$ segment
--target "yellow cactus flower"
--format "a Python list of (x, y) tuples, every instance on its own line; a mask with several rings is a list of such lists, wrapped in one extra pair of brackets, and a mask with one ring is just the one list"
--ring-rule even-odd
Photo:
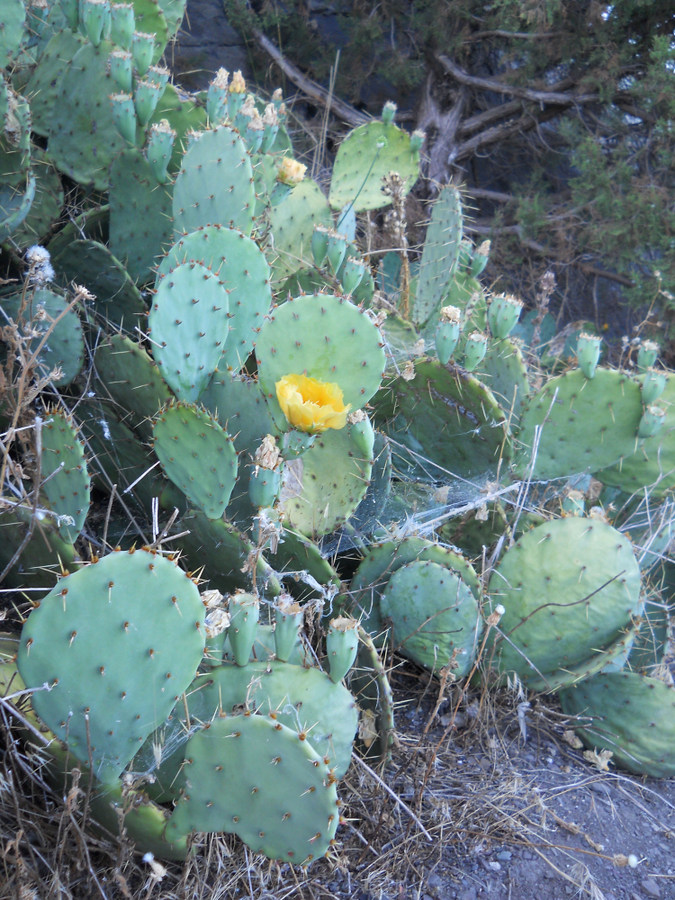
[(288, 374), (275, 383), (277, 398), (282, 410), (291, 425), (302, 431), (310, 433), (323, 432), (330, 428), (340, 429), (345, 426), (350, 405), (344, 406), (343, 393), (337, 384), (324, 382), (304, 375)]
[(285, 156), (282, 160), (277, 173), (277, 181), (290, 186), (294, 186), (300, 183), (304, 178), (307, 166), (297, 161)]

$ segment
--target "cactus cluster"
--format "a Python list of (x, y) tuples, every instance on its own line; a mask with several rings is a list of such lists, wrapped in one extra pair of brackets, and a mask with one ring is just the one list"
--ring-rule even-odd
[[(621, 713), (621, 703), (640, 704), (651, 725), (672, 705), (673, 688), (657, 678), (667, 656), (672, 598), (667, 589), (674, 481), (674, 380), (645, 341), (634, 369), (603, 366), (597, 336), (579, 333), (572, 360), (546, 340), (545, 319), (519, 321), (521, 301), (489, 292), (480, 282), (490, 249), (465, 238), (461, 193), (451, 184), (439, 192), (417, 260), (404, 245), (378, 261), (360, 250), (356, 214), (400, 204), (417, 179), (422, 137), (395, 126), (393, 105), (346, 137), (339, 148), (327, 198), (294, 157), (280, 95), (266, 103), (222, 69), (203, 96), (183, 97), (158, 62), (184, 11), (184, 3), (53, 2), (35, 32), (26, 29), (23, 0), (9, 0), (0, 35), (0, 241), (22, 284), (2, 285), (0, 303), (9, 348), (3, 362), (4, 473), (14, 496), (2, 506), (0, 559), (7, 585), (42, 592), (23, 627), (14, 667), (31, 693), (32, 714), (54, 735), (51, 769), (62, 780), (68, 754), (89, 770), (101, 825), (119, 802), (122, 778), (137, 791), (146, 813), (126, 818), (127, 832), (139, 847), (173, 859), (186, 853), (193, 832), (231, 832), (271, 858), (302, 864), (326, 853), (339, 827), (338, 781), (346, 773), (358, 730), (360, 751), (386, 761), (393, 729), (393, 696), (377, 650), (386, 644), (429, 671), (517, 677), (532, 690), (559, 691), (564, 709), (596, 717), (580, 731), (592, 743), (600, 732), (633, 770), (661, 774), (674, 771), (668, 729), (636, 734), (643, 720)], [(649, 537), (651, 565), (625, 532), (641, 519), (640, 492), (660, 507), (663, 528)], [(63, 213), (63, 175), (80, 185), (81, 213), (71, 222)], [(361, 556), (346, 578), (339, 564), (342, 548)], [(102, 493), (108, 508), (102, 532), (91, 506)], [(313, 641), (302, 627), (313, 616)], [(524, 496), (540, 500), (526, 513)]]

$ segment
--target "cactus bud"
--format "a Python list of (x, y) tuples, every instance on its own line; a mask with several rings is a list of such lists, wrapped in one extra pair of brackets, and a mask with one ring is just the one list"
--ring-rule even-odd
[(326, 640), (326, 645), (329, 669), (329, 676), (334, 683), (340, 682), (345, 676), (355, 661), (358, 648), (358, 623), (355, 619), (341, 616), (331, 621), (329, 627)]
[(223, 121), (227, 113), (228, 95), (229, 73), (226, 69), (221, 67), (216, 73), (207, 90), (206, 107), (207, 116), (211, 124), (218, 124)]
[(322, 225), (315, 225), (311, 241), (311, 249), (314, 262), (319, 269), (325, 262), (328, 248), (328, 239), (329, 229)]
[(638, 371), (642, 373), (655, 365), (660, 347), (656, 342), (649, 340), (645, 340), (640, 345), (638, 352), (637, 363)]
[(133, 3), (112, 3), (110, 7), (110, 39), (113, 44), (122, 49), (128, 51), (132, 50), (133, 35), (135, 31), (135, 13)]
[(228, 115), (231, 121), (234, 122), (244, 103), (246, 90), (246, 83), (240, 70), (234, 72), (228, 87)]
[(655, 402), (662, 394), (665, 389), (667, 382), (667, 378), (665, 373), (654, 368), (648, 368), (641, 385), (642, 401), (646, 407)]
[(132, 57), (130, 51), (116, 50), (111, 53), (110, 60), (110, 72), (119, 90), (125, 93), (131, 93), (133, 84), (133, 70)]
[(111, 94), (112, 108), (112, 116), (115, 126), (121, 135), (131, 144), (135, 144), (136, 134), (136, 116), (133, 99), (130, 94), (122, 93)]
[(256, 509), (272, 507), (278, 498), (281, 482), (281, 455), (275, 439), (272, 435), (266, 435), (256, 451), (254, 459), (254, 467), (251, 473), (249, 483), (249, 498)]
[(497, 339), (505, 339), (511, 332), (517, 323), (523, 307), (522, 302), (513, 296), (507, 295), (500, 295), (492, 299), (488, 309), (488, 325), (493, 336)]
[(89, 39), (93, 46), (98, 47), (101, 41), (106, 35), (110, 28), (110, 9), (109, 0), (82, 0), (80, 7), (80, 13), (83, 27)]
[(474, 251), (470, 267), (470, 272), (473, 277), (478, 277), (484, 270), (488, 262), (491, 244), (490, 240), (486, 240), (479, 245)]
[(642, 439), (652, 437), (659, 431), (662, 426), (665, 419), (665, 410), (659, 406), (650, 405), (644, 411), (638, 426), (638, 437)]
[(579, 367), (587, 379), (591, 380), (594, 376), (600, 355), (601, 338), (596, 335), (592, 335), (582, 332), (578, 337), (576, 352)]
[(274, 629), (275, 651), (277, 659), (287, 662), (297, 642), (299, 631), (302, 625), (303, 617), (302, 607), (287, 593), (283, 593), (277, 598), (274, 610), (275, 627)]
[(170, 126), (168, 120), (164, 119), (151, 126), (145, 153), (147, 160), (150, 165), (158, 183), (165, 183), (168, 178), (168, 167), (171, 157), (176, 133)]
[(422, 149), (423, 146), (426, 139), (426, 133), (421, 130), (415, 130), (412, 134), (410, 140), (410, 145), (412, 153), (419, 153)]
[(435, 334), (435, 345), (438, 358), (442, 365), (447, 365), (456, 349), (459, 339), (461, 331), (461, 312), (457, 307), (451, 306), (446, 306), (441, 308), (440, 317)]
[(351, 427), (351, 439), (362, 460), (370, 460), (373, 458), (374, 446), (374, 432), (367, 415), (363, 408), (350, 413), (347, 419), (348, 423)]
[(148, 123), (156, 109), (159, 101), (165, 89), (151, 80), (137, 80), (135, 87), (134, 98), (134, 103), (136, 116), (140, 125), (144, 128)]
[(151, 65), (146, 73), (147, 79), (162, 88), (162, 92), (168, 83), (170, 75), (170, 70), (161, 66)]
[(135, 67), (139, 76), (144, 76), (147, 72), (151, 64), (154, 53), (154, 34), (150, 33), (136, 31), (133, 33), (131, 50)]
[(384, 105), (381, 116), (381, 119), (384, 124), (387, 125), (393, 124), (395, 115), (397, 110), (397, 105), (391, 101), (387, 101)]
[(468, 336), (464, 349), (464, 357), (463, 364), (466, 371), (470, 372), (474, 371), (484, 358), (487, 350), (487, 336), (479, 331), (475, 331)]
[(272, 146), (276, 139), (279, 127), (279, 120), (274, 102), (266, 105), (262, 118), (263, 128), (263, 136), (260, 148), (260, 153), (266, 153)]
[(346, 257), (339, 272), (339, 279), (344, 293), (348, 295), (352, 293), (361, 283), (366, 273), (366, 265), (361, 261), (350, 257)]
[(347, 251), (347, 237), (333, 230), (328, 230), (328, 243), (327, 256), (329, 264), (333, 274), (337, 274), (344, 259)]
[(257, 627), (259, 619), (259, 600), (255, 595), (241, 591), (229, 596), (230, 629), (228, 633), (230, 644), (235, 662), (240, 667), (245, 666), (249, 661), (257, 632)]

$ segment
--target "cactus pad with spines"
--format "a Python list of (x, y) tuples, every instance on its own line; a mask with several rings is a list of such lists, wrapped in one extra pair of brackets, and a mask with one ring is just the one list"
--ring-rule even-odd
[(313, 264), (311, 245), (315, 226), (332, 227), (332, 216), (330, 206), (318, 185), (310, 179), (306, 179), (295, 187), (289, 196), (281, 203), (271, 209), (269, 215), (273, 244), (268, 251), (268, 257), (273, 269), (275, 280), (280, 281), (299, 270)]
[[(31, 330), (33, 336), (28, 344), (30, 353), (37, 353), (36, 361), (39, 374), (43, 377), (57, 370), (60, 372), (52, 379), (57, 388), (69, 385), (81, 371), (84, 360), (84, 339), (79, 318), (74, 309), (70, 307), (66, 298), (46, 288), (38, 288), (33, 294), (23, 313), (25, 326)], [(1, 299), (0, 304), (7, 315), (16, 321), (21, 307), (21, 296), (13, 295)]]
[(589, 723), (575, 726), (578, 734), (589, 749), (603, 748), (612, 751), (612, 761), (631, 772), (658, 778), (672, 778), (675, 774), (675, 687), (663, 681), (631, 672), (613, 672), (597, 675), (559, 693), (564, 712), (568, 715), (593, 717)]
[(140, 345), (125, 335), (116, 334), (99, 343), (94, 356), (95, 368), (100, 381), (125, 418), (126, 424), (132, 427), (146, 442), (152, 439), (151, 420), (155, 417), (162, 406), (170, 401), (172, 396), (155, 363)]
[(122, 264), (105, 245), (95, 240), (87, 239), (58, 243), (51, 259), (57, 274), (67, 283), (74, 281), (83, 286), (94, 295), (91, 305), (91, 310), (110, 324), (131, 333), (145, 317), (146, 307), (139, 291)]
[(398, 378), (387, 383), (378, 393), (373, 402), (376, 425), (385, 428), (387, 434), (410, 451), (409, 469), (423, 478), (441, 481), (456, 476), (474, 480), (496, 470), (500, 459), (509, 459), (511, 452), (511, 437), (505, 415), (491, 391), (474, 377), (458, 370), (451, 371), (436, 360), (421, 358), (414, 362), (414, 379)]
[(264, 325), (256, 342), (256, 356), (258, 361), (260, 385), (266, 394), (275, 398), (275, 383), (290, 373), (303, 374), (323, 382), (336, 383), (342, 392), (345, 405), (350, 405), (352, 412), (363, 407), (378, 389), (384, 369), (385, 355), (379, 330), (363, 312), (346, 300), (330, 294), (318, 294), (299, 297), (276, 308)]
[[(108, 59), (114, 47), (109, 41), (102, 41), (97, 48), (86, 42), (70, 60), (61, 80), (55, 103), (68, 111), (67, 115), (53, 117), (50, 122), (49, 155), (60, 170), (81, 184), (90, 185), (99, 190), (106, 190), (109, 184), (109, 169), (113, 159), (126, 145), (114, 124), (110, 96), (117, 88), (108, 70)], [(81, 89), (83, 84), (88, 85), (86, 90)]]
[(306, 535), (314, 537), (332, 532), (347, 520), (356, 509), (365, 495), (372, 470), (373, 458), (372, 454), (373, 436), (372, 426), (365, 420), (369, 433), (366, 442), (370, 444), (370, 453), (364, 454), (364, 441), (361, 435), (354, 435), (355, 425), (348, 424), (344, 429), (327, 431), (317, 437), (313, 445), (298, 459), (286, 462), (284, 471), (280, 504), (290, 526)]
[[(533, 395), (522, 413), (518, 435), (518, 450), (513, 463), (518, 473), (531, 472), (534, 479), (550, 479), (579, 472), (600, 470), (622, 458), (632, 456), (637, 447), (637, 431), (642, 411), (639, 385), (617, 370), (599, 369), (591, 381), (579, 370), (572, 370), (551, 379), (538, 393)], [(535, 435), (538, 435), (536, 459), (532, 460)]]
[(459, 192), (453, 185), (447, 185), (440, 193), (433, 206), (421, 258), (412, 312), (412, 319), (417, 325), (428, 321), (440, 307), (446, 296), (456, 268), (459, 255), (463, 229), (461, 200)]
[(137, 148), (128, 148), (117, 156), (113, 162), (110, 175), (110, 214), (109, 236), (110, 248), (114, 255), (124, 262), (131, 278), (142, 283), (150, 279), (158, 258), (171, 243), (172, 233), (171, 219), (172, 209), (171, 193), (167, 186), (159, 184), (148, 161)]
[(303, 864), (324, 855), (334, 838), (339, 820), (339, 813), (335, 779), (329, 767), (306, 740), (273, 718), (254, 715), (239, 715), (213, 719), (208, 727), (196, 732), (189, 740), (185, 750), (186, 760), (181, 772), (182, 792), (166, 830), (167, 839), (173, 840), (193, 831), (236, 833), (255, 852), (261, 852), (269, 857), (297, 864)]
[(340, 144), (336, 157), (330, 187), (329, 200), (333, 209), (340, 210), (351, 204), (356, 212), (381, 208), (390, 204), (391, 200), (382, 190), (382, 179), (392, 172), (396, 172), (402, 178), (404, 196), (412, 189), (419, 175), (420, 156), (418, 150), (413, 149), (409, 135), (395, 125), (373, 120), (352, 130)]
[(236, 478), (237, 458), (232, 439), (206, 410), (182, 403), (173, 403), (163, 409), (153, 424), (154, 449), (166, 475), (188, 498), (210, 518), (217, 519), (222, 515), (229, 501)]
[(432, 671), (437, 672), (452, 661), (454, 673), (461, 677), (469, 672), (474, 662), (483, 624), (477, 600), (469, 585), (448, 568), (431, 561), (416, 561), (402, 566), (391, 576), (380, 598), (380, 615), (392, 623), (392, 643), (403, 655)]
[(153, 355), (167, 383), (181, 400), (192, 402), (197, 400), (213, 374), (224, 351), (229, 332), (228, 315), (229, 306), (228, 295), (219, 278), (208, 269), (197, 263), (184, 263), (159, 280), (148, 320), (148, 326), (153, 348)]
[(661, 428), (654, 436), (640, 441), (634, 454), (623, 459), (616, 465), (597, 472), (596, 477), (605, 484), (615, 486), (628, 493), (640, 491), (646, 486), (650, 486), (650, 497), (657, 499), (667, 496), (675, 485), (675, 376), (669, 372), (665, 388), (658, 401), (666, 410), (665, 419)]
[(629, 540), (601, 519), (570, 517), (544, 523), (525, 533), (502, 557), (489, 582), (490, 601), (493, 605), (502, 604), (506, 610), (498, 628), (504, 637), (497, 641), (497, 655), (501, 672), (515, 671), (523, 682), (537, 690), (544, 690), (564, 680), (564, 672), (576, 673), (596, 660), (630, 628), (642, 608), (639, 567)]
[(225, 124), (197, 135), (184, 154), (181, 168), (174, 185), (173, 202), (174, 230), (177, 237), (206, 225), (219, 224), (237, 228), (246, 234), (251, 234), (255, 204), (255, 194), (250, 157), (237, 132)]
[(375, 639), (386, 629), (380, 609), (382, 595), (392, 575), (403, 566), (418, 561), (429, 561), (458, 574), (464, 583), (468, 584), (474, 597), (478, 599), (480, 595), (479, 580), (470, 563), (454, 550), (418, 537), (409, 537), (399, 541), (389, 541), (372, 545), (358, 567), (350, 585), (350, 598), (347, 609), (362, 621), (363, 626)]
[[(205, 724), (221, 713), (229, 714), (243, 706), (250, 711), (265, 716), (273, 712), (280, 723), (298, 732), (306, 732), (308, 743), (323, 757), (328, 757), (337, 778), (341, 778), (349, 768), (353, 740), (358, 726), (358, 709), (354, 698), (344, 685), (335, 683), (320, 669), (272, 659), (248, 662), (244, 667), (226, 663), (197, 676), (186, 695), (190, 720)], [(185, 733), (184, 712), (178, 707), (169, 723), (169, 745), (172, 732)], [(175, 754), (172, 763), (157, 774), (163, 784), (174, 777), (177, 760)]]
[(28, 687), (41, 688), (31, 695), (36, 713), (82, 762), (93, 762), (94, 771), (102, 782), (114, 779), (137, 752), (145, 738), (166, 717), (192, 679), (204, 650), (204, 608), (195, 583), (170, 560), (146, 550), (113, 553), (61, 580), (29, 617), (23, 629), (18, 658), (19, 671)]
[(41, 476), (43, 480), (41, 494), (55, 513), (64, 520), (58, 525), (60, 534), (64, 540), (74, 542), (82, 530), (90, 502), (90, 483), (84, 449), (72, 420), (59, 410), (52, 410), (46, 415), (41, 432)]
[(263, 323), (263, 317), (270, 309), (272, 302), (270, 283), (270, 270), (264, 255), (255, 242), (239, 230), (216, 225), (204, 227), (185, 235), (177, 241), (161, 262), (158, 271), (159, 279), (177, 265), (189, 262), (198, 262), (217, 275), (228, 294), (229, 310), (229, 333), (219, 366), (222, 371), (230, 367), (236, 373), (242, 368), (253, 348), (254, 341)]

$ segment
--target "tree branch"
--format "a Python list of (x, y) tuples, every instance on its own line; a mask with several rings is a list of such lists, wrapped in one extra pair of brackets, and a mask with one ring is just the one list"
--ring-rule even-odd
[(443, 54), (438, 54), (436, 58), (447, 73), (463, 84), (483, 90), (509, 95), (542, 104), (554, 104), (566, 106), (591, 102), (598, 99), (596, 93), (581, 94), (567, 93), (562, 93), (558, 90), (534, 90), (506, 84), (497, 79), (479, 77), (470, 75), (448, 57)]
[(358, 111), (352, 106), (336, 97), (323, 87), (303, 74), (300, 70), (287, 60), (273, 42), (257, 29), (253, 29), (252, 34), (259, 45), (271, 58), (282, 71), (296, 86), (304, 94), (319, 105), (326, 108), (333, 114), (354, 128), (370, 121), (371, 117)]

